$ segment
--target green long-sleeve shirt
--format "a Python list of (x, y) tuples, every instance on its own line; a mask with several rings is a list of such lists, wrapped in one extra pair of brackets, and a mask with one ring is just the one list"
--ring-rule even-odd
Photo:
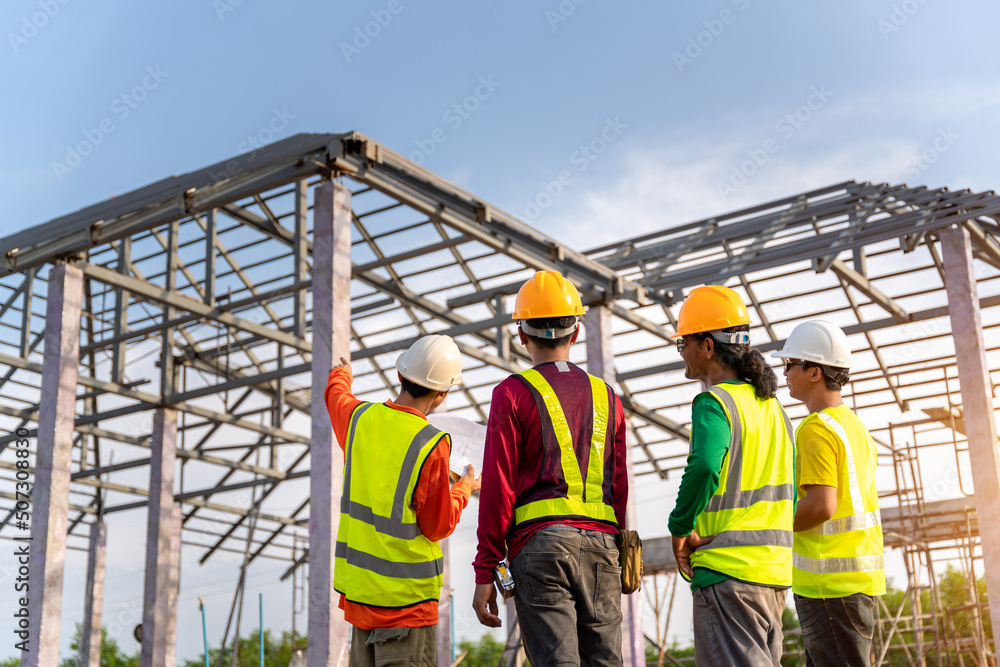
[[(731, 427), (721, 404), (707, 392), (697, 395), (692, 404), (692, 417), (690, 451), (682, 477), (675, 507), (668, 520), (668, 528), (672, 536), (687, 536), (693, 531), (697, 516), (702, 513), (719, 487), (721, 473), (731, 440)], [(704, 568), (695, 568), (691, 586), (692, 592), (724, 581), (729, 577), (718, 572)]]

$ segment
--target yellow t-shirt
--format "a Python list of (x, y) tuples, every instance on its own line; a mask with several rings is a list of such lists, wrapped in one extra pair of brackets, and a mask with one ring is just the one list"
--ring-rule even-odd
[(805, 494), (804, 485), (822, 485), (839, 488), (839, 461), (841, 450), (837, 437), (819, 418), (812, 418), (802, 423), (796, 435), (796, 480), (798, 484), (798, 497), (802, 498)]

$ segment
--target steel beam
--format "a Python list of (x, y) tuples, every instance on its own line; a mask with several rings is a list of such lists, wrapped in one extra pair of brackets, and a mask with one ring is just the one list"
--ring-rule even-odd
[[(954, 339), (971, 467), (986, 577), (991, 618), (1000, 619), (1000, 463), (990, 370), (988, 365), (969, 233), (965, 227), (953, 227), (940, 232), (952, 331)], [(1000, 647), (1000, 623), (993, 623), (994, 647)]]
[(892, 299), (876, 287), (863, 275), (842, 260), (834, 259), (829, 267), (833, 272), (885, 310), (900, 324), (904, 324), (910, 321), (911, 317), (909, 313)]
[[(591, 306), (585, 316), (587, 363), (587, 369), (589, 374), (600, 378), (613, 387), (615, 382), (612, 321), (610, 309), (603, 306)], [(641, 597), (633, 595), (622, 595), (621, 603), (622, 613), (622, 657), (624, 665), (632, 667), (645, 667), (644, 637), (642, 627), (642, 612)], [(634, 499), (635, 493), (631, 451), (626, 442), (627, 489), (629, 497), (625, 528), (636, 530), (638, 526)], [(626, 429), (625, 423), (618, 427)]]
[(169, 290), (135, 278), (124, 276), (100, 266), (84, 263), (79, 266), (88, 277), (114, 287), (123, 287), (139, 297), (173, 308), (184, 310), (199, 317), (217, 321), (222, 324), (247, 332), (278, 343), (282, 343), (303, 351), (309, 351), (310, 347), (309, 343), (294, 336), (235, 316), (224, 310), (209, 306), (203, 302), (193, 299), (173, 290)]
[(313, 266), (312, 385), (311, 398), (312, 402), (309, 537), (309, 607), (307, 657), (309, 664), (326, 667), (347, 667), (350, 627), (339, 608), (333, 584), (335, 550), (339, 521), (344, 461), (336, 443), (325, 402), (325, 393), (330, 367), (342, 357), (350, 358), (351, 208), (350, 190), (338, 183), (324, 182), (314, 190)]
[(83, 289), (83, 275), (77, 267), (61, 264), (51, 269), (48, 275), (44, 356), (42, 372), (35, 478), (32, 492), (34, 503), (31, 528), (30, 561), (32, 584), (28, 592), (29, 608), (29, 650), (22, 655), (22, 664), (26, 667), (58, 667), (66, 533), (69, 505), (69, 487), (79, 356), (80, 329)]
[(99, 520), (91, 525), (83, 624), (81, 630), (78, 657), (78, 667), (100, 667), (101, 637), (107, 530), (106, 522)]
[(149, 488), (143, 616), (140, 661), (141, 667), (174, 667), (168, 661), (168, 652), (173, 653), (172, 647), (167, 647), (168, 629), (171, 615), (176, 613), (176, 599), (172, 610), (170, 603), (172, 587), (172, 558), (171, 551), (179, 524), (174, 521), (174, 490), (177, 412), (169, 408), (159, 408), (154, 418)]

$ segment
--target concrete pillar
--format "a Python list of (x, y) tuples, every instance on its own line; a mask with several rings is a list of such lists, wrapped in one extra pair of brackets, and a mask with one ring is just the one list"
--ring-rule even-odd
[[(588, 373), (603, 379), (614, 388), (616, 382), (612, 341), (612, 323), (610, 310), (604, 306), (591, 306), (585, 317), (587, 360)], [(645, 642), (642, 626), (642, 601), (639, 594), (622, 595), (622, 655), (624, 665), (634, 667), (645, 667)], [(635, 505), (635, 488), (630, 447), (627, 458), (629, 497), (626, 514), (626, 528), (634, 530), (638, 529)]]
[(349, 359), (350, 352), (351, 210), (349, 189), (338, 183), (323, 183), (315, 189), (313, 255), (311, 446), (309, 541), (309, 603), (307, 660), (310, 667), (347, 667), (350, 628), (338, 606), (338, 598), (333, 588), (333, 569), (341, 499), (344, 459), (334, 437), (324, 398), (330, 367), (342, 357)]
[(80, 324), (83, 289), (82, 271), (73, 266), (61, 264), (51, 268), (48, 277), (44, 354), (40, 395), (35, 478), (33, 487), (29, 566), (31, 584), (28, 592), (29, 614), (29, 650), (23, 654), (21, 664), (27, 667), (57, 667), (59, 660), (60, 628), (71, 461), (79, 355)]
[(180, 505), (175, 505), (172, 509), (172, 523), (170, 529), (170, 563), (166, 634), (164, 642), (166, 649), (164, 661), (164, 667), (172, 667), (176, 665), (178, 599), (179, 595), (181, 559), (182, 510)]
[(438, 633), (438, 667), (449, 667), (453, 661), (452, 642), (452, 630), (451, 621), (452, 601), (451, 596), (452, 592), (450, 572), (450, 538), (446, 538), (440, 541), (440, 545), (443, 555), (443, 582), (439, 604)]
[(91, 527), (83, 623), (77, 664), (81, 667), (100, 667), (101, 635), (104, 587), (107, 527), (103, 520), (93, 523)]
[(141, 667), (173, 667), (174, 648), (168, 645), (169, 624), (176, 613), (176, 595), (171, 605), (171, 595), (173, 588), (173, 550), (176, 544), (175, 533), (178, 525), (175, 521), (174, 494), (177, 424), (176, 410), (161, 407), (155, 412), (151, 450), (143, 617), (140, 661)]
[[(940, 231), (950, 317), (961, 389), (965, 427), (971, 465), (991, 616), (1000, 620), (1000, 455), (990, 379), (969, 233), (963, 226)], [(993, 621), (994, 649), (1000, 648), (1000, 622)]]

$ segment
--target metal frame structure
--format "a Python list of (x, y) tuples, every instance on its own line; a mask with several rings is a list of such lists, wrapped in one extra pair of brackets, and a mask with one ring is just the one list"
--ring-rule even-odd
[[(286, 579), (310, 562), (309, 664), (339, 664), (347, 632), (328, 587), (339, 496), (339, 464), (322, 397), (331, 361), (350, 353), (358, 397), (379, 401), (394, 390), (393, 358), (416, 338), (429, 332), (453, 335), (466, 358), (465, 383), (449, 400), (448, 411), (485, 421), (493, 385), (528, 362), (525, 353), (511, 342), (509, 299), (535, 269), (558, 269), (577, 285), (590, 308), (585, 345), (573, 349), (574, 359), (616, 383), (632, 426), (634, 475), (667, 477), (684, 466), (691, 399), (697, 391), (670, 346), (678, 306), (688, 288), (707, 283), (727, 284), (743, 294), (753, 316), (752, 341), (762, 351), (776, 350), (795, 323), (818, 317), (836, 322), (849, 333), (857, 361), (848, 401), (870, 426), (878, 443), (884, 503), (905, 527), (902, 549), (912, 594), (934, 584), (932, 559), (964, 559), (970, 569), (984, 559), (991, 590), (1000, 590), (1000, 548), (994, 550), (998, 479), (992, 374), (999, 371), (1000, 198), (991, 193), (847, 182), (581, 252), (561, 243), (358, 133), (297, 136), (183, 176), (176, 176), (0, 239), (0, 423), (9, 434), (0, 438), (0, 537), (17, 537), (13, 447), (18, 427), (37, 439), (31, 547), (44, 573), (45, 594), (32, 599), (36, 638), (58, 639), (62, 558), (67, 544), (91, 550), (94, 596), (101, 587), (107, 516), (145, 508), (148, 513), (144, 663), (170, 665), (180, 545), (199, 550), (202, 564), (223, 550), (243, 554), (245, 565), (261, 557), (289, 561)], [(929, 498), (920, 470), (950, 461), (958, 483)], [(967, 501), (969, 459), (977, 493), (960, 531), (938, 502)], [(629, 606), (627, 664), (642, 663), (641, 613)], [(945, 609), (914, 615), (913, 625), (925, 625), (911, 654), (918, 665), (934, 639), (923, 640)], [(975, 646), (956, 648), (987, 659), (990, 638), (980, 637)], [(43, 649), (26, 664), (55, 665)], [(793, 420), (805, 416), (802, 406), (789, 405)], [(1000, 593), (990, 605), (1000, 615)]]

